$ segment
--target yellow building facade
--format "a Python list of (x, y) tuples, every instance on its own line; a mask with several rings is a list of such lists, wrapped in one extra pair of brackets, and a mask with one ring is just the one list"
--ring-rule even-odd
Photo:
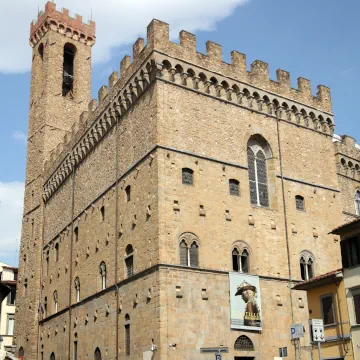
[(323, 319), (324, 324), (325, 342), (321, 343), (321, 356), (320, 358), (317, 343), (312, 341), (312, 359), (331, 360), (338, 360), (343, 359), (350, 360), (354, 359), (348, 310), (344, 281), (343, 270), (336, 270), (300, 283), (293, 288), (297, 290), (303, 290), (307, 292), (307, 296), (309, 313), (309, 319)]

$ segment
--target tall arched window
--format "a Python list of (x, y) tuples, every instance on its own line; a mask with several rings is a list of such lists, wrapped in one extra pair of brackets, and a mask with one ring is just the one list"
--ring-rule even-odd
[(99, 267), (100, 274), (101, 278), (101, 290), (104, 290), (106, 287), (106, 266), (105, 262), (101, 262), (100, 266)]
[(50, 356), (50, 360), (55, 360), (55, 355), (53, 351)]
[(128, 203), (131, 199), (131, 187), (129, 184), (125, 189), (126, 196), (126, 200)]
[(308, 280), (314, 277), (314, 258), (311, 253), (307, 252), (309, 251), (305, 251), (301, 253), (300, 258), (300, 271), (301, 279), (304, 280)]
[(360, 216), (360, 190), (357, 190), (355, 194), (355, 205), (356, 215)]
[(124, 324), (125, 332), (125, 354), (126, 356), (130, 356), (131, 352), (131, 340), (130, 321), (130, 317), (127, 313), (125, 316), (125, 326)]
[(184, 266), (197, 267), (199, 266), (199, 241), (195, 234), (189, 233), (185, 233), (181, 235), (180, 240), (179, 246), (180, 252), (180, 264)]
[(125, 258), (126, 273), (128, 278), (134, 274), (134, 268), (133, 259), (134, 261), (133, 252), (134, 254), (133, 248), (131, 244), (127, 245), (125, 252), (126, 253)]
[(259, 206), (268, 207), (269, 205), (268, 183), (267, 174), (267, 160), (271, 155), (271, 151), (268, 144), (261, 136), (258, 135), (251, 138), (248, 143), (248, 168), (250, 191), (250, 198), (251, 204)]
[(58, 295), (57, 291), (54, 291), (53, 295), (54, 307), (54, 313), (57, 313), (58, 311)]
[(67, 43), (64, 47), (63, 70), (62, 96), (70, 96), (72, 99), (74, 96), (73, 90), (74, 84), (74, 62), (76, 51), (76, 50), (75, 46), (69, 43)]
[(78, 303), (80, 300), (80, 281), (79, 277), (76, 277), (74, 281), (74, 284), (76, 296), (76, 302)]
[(235, 247), (232, 252), (233, 271), (235, 271), (247, 273), (249, 272), (249, 251), (245, 248), (244, 248), (240, 250), (236, 247)]
[(101, 353), (100, 349), (97, 347), (94, 353), (94, 360), (102, 360)]

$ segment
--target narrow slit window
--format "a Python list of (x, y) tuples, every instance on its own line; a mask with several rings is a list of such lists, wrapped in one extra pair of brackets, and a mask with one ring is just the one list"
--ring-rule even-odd
[(79, 238), (79, 230), (77, 226), (76, 226), (74, 230), (75, 242), (78, 242)]
[(131, 345), (130, 328), (130, 324), (126, 324), (125, 327), (125, 354), (126, 356), (130, 356), (131, 352)]
[(239, 272), (238, 271), (240, 270), (239, 261), (239, 252), (237, 248), (234, 248), (232, 252), (232, 257), (233, 271)]
[(355, 194), (355, 207), (356, 215), (360, 216), (360, 190), (357, 190)]
[(126, 200), (128, 203), (131, 199), (131, 187), (132, 186), (128, 185), (125, 190), (126, 196)]
[(129, 244), (126, 248), (126, 254), (125, 261), (126, 273), (127, 277), (134, 275), (134, 258), (133, 253), (134, 253), (132, 245)]
[(100, 210), (100, 220), (102, 223), (105, 219), (105, 206), (102, 206)]

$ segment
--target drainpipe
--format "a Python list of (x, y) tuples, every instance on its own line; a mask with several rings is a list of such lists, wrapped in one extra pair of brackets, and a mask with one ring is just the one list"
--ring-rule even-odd
[(336, 287), (336, 289), (337, 305), (339, 314), (340, 326), (341, 332), (341, 336), (344, 349), (345, 353), (345, 357), (349, 351), (348, 347), (344, 338), (344, 334), (342, 317), (340, 305), (340, 302), (338, 288), (338, 284), (335, 278), (334, 282)]

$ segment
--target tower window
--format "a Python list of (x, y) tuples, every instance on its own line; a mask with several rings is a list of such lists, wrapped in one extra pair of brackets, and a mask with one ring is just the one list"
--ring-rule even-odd
[(102, 223), (105, 219), (105, 206), (102, 206), (100, 210), (100, 220)]
[(75, 240), (75, 242), (78, 242), (79, 238), (79, 230), (77, 226), (76, 226), (74, 230)]
[(100, 266), (99, 267), (100, 274), (101, 280), (101, 290), (104, 290), (106, 287), (106, 267), (105, 262), (101, 262)]
[(234, 179), (230, 179), (229, 182), (229, 189), (230, 195), (239, 196), (240, 196), (240, 190), (239, 185), (240, 185), (238, 180)]
[(126, 248), (126, 255), (125, 260), (126, 272), (128, 278), (134, 274), (133, 258), (133, 249), (132, 245), (129, 244)]
[(355, 207), (356, 215), (360, 216), (360, 190), (357, 190), (355, 194)]
[(38, 50), (41, 60), (43, 60), (44, 51), (44, 47), (43, 43), (41, 43), (38, 48)]
[(304, 280), (309, 280), (314, 277), (314, 258), (309, 252), (305, 251), (301, 254), (300, 259), (300, 271), (301, 279)]
[(59, 259), (59, 243), (56, 243), (55, 248), (55, 261), (57, 262)]
[(295, 196), (296, 205), (296, 209), (299, 211), (305, 211), (304, 198), (302, 196), (298, 195)]
[(76, 302), (78, 303), (80, 300), (80, 282), (79, 277), (76, 277), (74, 283), (75, 290), (76, 296)]
[(130, 324), (126, 324), (125, 327), (125, 354), (126, 356), (130, 356), (131, 352), (131, 346), (130, 329)]
[(131, 199), (131, 187), (129, 184), (125, 189), (126, 196), (126, 200), (128, 203)]
[(54, 307), (54, 313), (57, 313), (58, 311), (58, 295), (57, 291), (54, 291), (53, 295)]
[(180, 265), (184, 266), (195, 267), (199, 267), (199, 243), (198, 239), (194, 234), (190, 233), (185, 233), (181, 236), (179, 245), (180, 255)]
[(74, 62), (76, 50), (76, 47), (69, 43), (64, 46), (64, 52), (63, 71), (63, 75), (62, 94), (64, 97), (69, 96), (74, 97), (73, 91), (74, 79)]
[(233, 271), (248, 273), (249, 269), (249, 252), (247, 249), (243, 249), (242, 248), (241, 253), (238, 248), (234, 248), (232, 252)]
[(182, 171), (182, 183), (186, 185), (191, 185), (191, 187), (194, 183), (194, 171), (192, 169), (188, 168), (183, 168)]

